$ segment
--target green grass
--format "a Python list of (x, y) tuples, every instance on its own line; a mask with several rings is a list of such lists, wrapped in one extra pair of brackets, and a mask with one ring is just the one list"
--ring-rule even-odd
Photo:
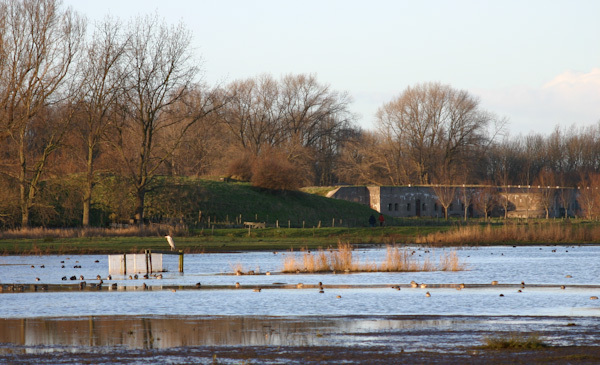
[(486, 337), (484, 339), (484, 345), (480, 348), (490, 350), (535, 350), (548, 347), (548, 345), (541, 340), (537, 334), (531, 334), (527, 336), (519, 334), (509, 334), (507, 335), (501, 335)]
[[(201, 229), (192, 231), (188, 236), (176, 236), (175, 241), (177, 248), (189, 253), (264, 250), (298, 250), (304, 248), (310, 249), (336, 247), (339, 241), (356, 245), (369, 245), (403, 243), (410, 243), (414, 241), (415, 236), (441, 229), (448, 229), (448, 227), (408, 227), (358, 228), (278, 228), (254, 229), (250, 231), (246, 229)], [(165, 250), (169, 249), (164, 236), (158, 235), (146, 237), (93, 237), (57, 238), (46, 237), (19, 239), (0, 239), (0, 253), (5, 255), (24, 254), (38, 255), (45, 254), (100, 254), (142, 252), (147, 249), (154, 250)]]

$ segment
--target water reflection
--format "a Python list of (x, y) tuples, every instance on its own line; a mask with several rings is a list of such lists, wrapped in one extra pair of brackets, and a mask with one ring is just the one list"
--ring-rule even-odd
[(210, 346), (299, 346), (321, 345), (331, 340), (321, 334), (330, 332), (349, 334), (377, 331), (402, 330), (431, 327), (447, 327), (456, 321), (446, 320), (389, 320), (358, 319), (350, 320), (343, 318), (330, 319), (320, 318), (228, 317), (189, 318), (183, 317), (98, 317), (90, 316), (73, 318), (42, 318), (0, 319), (0, 343), (29, 347), (31, 351), (37, 351), (39, 346), (52, 347), (72, 347), (99, 346), (104, 347), (123, 346), (129, 349), (161, 349), (177, 347)]
[[(92, 351), (109, 352), (113, 349), (134, 350), (228, 346), (380, 346), (388, 351), (419, 351), (426, 350), (453, 351), (462, 347), (476, 346), (486, 335), (502, 333), (537, 333), (551, 344), (565, 346), (595, 344), (594, 336), (590, 337), (590, 333), (596, 333), (600, 327), (600, 318), (579, 318), (557, 317), (553, 318), (533, 317), (398, 316), (304, 317), (221, 316), (215, 317), (180, 316), (159, 316), (155, 317), (137, 316), (91, 316), (87, 317), (0, 319), (0, 354)], [(577, 326), (565, 327), (571, 321), (577, 321)]]

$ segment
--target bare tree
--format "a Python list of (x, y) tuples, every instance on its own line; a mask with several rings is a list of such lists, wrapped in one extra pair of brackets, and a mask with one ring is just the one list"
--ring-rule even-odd
[[(201, 105), (191, 104), (196, 100), (193, 91), (199, 70), (192, 58), (190, 45), (191, 34), (183, 25), (169, 26), (155, 16), (148, 16), (134, 20), (130, 27), (130, 43), (126, 53), (127, 70), (125, 102), (124, 109), (126, 113), (123, 120), (119, 125), (114, 145), (119, 151), (126, 173), (132, 184), (136, 195), (135, 218), (138, 223), (143, 223), (145, 195), (158, 170), (170, 156), (189, 128), (198, 121), (213, 112), (216, 108), (214, 95), (210, 93), (203, 93)], [(169, 146), (159, 143), (166, 129), (178, 125), (179, 133), (174, 137), (177, 141)]]
[(476, 193), (474, 197), (474, 202), (477, 207), (484, 213), (484, 218), (487, 220), (489, 216), (496, 204), (497, 200), (498, 193), (496, 188), (488, 184), (483, 185)]
[(40, 181), (47, 166), (49, 156), (58, 148), (72, 118), (71, 97), (73, 89), (69, 89), (73, 69), (72, 65), (79, 50), (84, 31), (84, 22), (70, 10), (62, 10), (57, 0), (7, 0), (2, 2), (4, 12), (2, 34), (2, 53), (0, 87), (0, 118), (3, 122), (1, 135), (7, 136), (14, 147), (16, 163), (9, 173), (18, 180), (20, 189), (21, 224), (24, 228), (29, 225), (30, 210), (34, 205)]
[(549, 217), (549, 213), (550, 209), (554, 207), (555, 199), (555, 182), (554, 173), (549, 169), (543, 169), (539, 174), (534, 183), (538, 188), (539, 197), (538, 200), (545, 212), (546, 219), (550, 218)]
[(380, 108), (377, 113), (377, 119), (382, 132), (393, 137), (396, 143), (400, 145), (403, 155), (414, 171), (414, 182), (423, 184), (430, 183), (432, 179), (432, 174), (439, 170), (440, 166), (450, 167), (450, 171), (460, 171), (456, 166), (463, 166), (470, 149), (486, 143), (486, 128), (493, 118), (490, 114), (480, 110), (478, 99), (470, 95), (465, 91), (456, 90), (447, 85), (436, 83), (427, 83), (408, 88), (399, 96)]
[[(279, 81), (268, 75), (263, 75), (253, 79), (235, 81), (226, 88), (228, 105), (219, 113), (223, 122), (239, 142), (242, 149), (258, 158), (266, 148), (277, 148), (288, 153), (287, 159), (303, 169), (304, 176), (315, 175), (317, 183), (330, 183), (333, 179), (334, 163), (341, 152), (341, 143), (349, 139), (354, 133), (351, 123), (354, 117), (348, 110), (350, 99), (347, 94), (331, 90), (329, 86), (318, 83), (314, 75), (300, 75), (286, 75)], [(240, 159), (236, 157), (234, 164)]]
[(469, 208), (471, 205), (473, 201), (474, 197), (474, 193), (473, 188), (464, 185), (463, 183), (462, 187), (460, 187), (458, 195), (461, 202), (463, 206), (464, 220), (467, 221), (468, 219)]
[(120, 22), (107, 18), (101, 23), (97, 24), (93, 37), (86, 48), (86, 56), (81, 66), (82, 75), (80, 84), (81, 100), (79, 106), (81, 122), (75, 126), (85, 146), (84, 156), (86, 169), (86, 180), (83, 193), (83, 213), (82, 222), (83, 226), (88, 226), (90, 222), (90, 211), (95, 177), (94, 176), (96, 158), (99, 152), (99, 144), (107, 138), (107, 133), (110, 127), (114, 125), (116, 111), (119, 99), (124, 96), (124, 81), (125, 74), (123, 59), (128, 42), (122, 33)]
[(578, 192), (577, 200), (584, 216), (589, 219), (597, 220), (600, 213), (600, 174), (594, 173), (583, 178), (580, 186)]

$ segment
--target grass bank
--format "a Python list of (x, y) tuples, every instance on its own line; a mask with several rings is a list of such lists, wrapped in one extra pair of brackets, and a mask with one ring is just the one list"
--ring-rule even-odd
[(163, 235), (170, 234), (174, 237), (177, 248), (187, 253), (246, 251), (259, 250), (310, 250), (336, 248), (339, 242), (355, 245), (379, 245), (412, 244), (436, 247), (494, 245), (565, 244), (600, 244), (600, 224), (593, 222), (551, 221), (540, 220), (521, 223), (512, 221), (505, 223), (501, 221), (491, 224), (474, 221), (469, 225), (458, 222), (445, 225), (415, 225), (367, 228), (330, 227), (290, 228), (285, 227), (258, 229), (233, 228), (209, 229), (189, 229), (177, 226), (154, 226), (139, 228), (105, 229), (37, 229), (0, 232), (0, 254), (6, 255), (77, 254), (101, 254), (142, 252), (147, 249), (156, 250), (170, 249)]
[(137, 235), (133, 228), (118, 230), (86, 230), (84, 234), (79, 230), (62, 230), (36, 229), (34, 234), (15, 231), (12, 235), (6, 232), (0, 242), (0, 254), (7, 255), (23, 254), (28, 255), (57, 254), (101, 254), (142, 252), (147, 249), (154, 250), (165, 250), (170, 249), (163, 235), (169, 233), (173, 235), (177, 249), (189, 253), (244, 251), (259, 250), (294, 250), (336, 247), (340, 241), (356, 245), (370, 245), (412, 243), (417, 237), (451, 227), (419, 226), (400, 227), (354, 228), (335, 227), (313, 228), (270, 228), (249, 230), (241, 228), (221, 229), (204, 229), (188, 231), (170, 232), (165, 229), (152, 230), (143, 228)]

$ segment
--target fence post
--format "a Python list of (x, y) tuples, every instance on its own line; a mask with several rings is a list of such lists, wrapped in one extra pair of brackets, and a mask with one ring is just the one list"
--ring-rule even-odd
[(179, 272), (183, 273), (184, 272), (183, 268), (184, 262), (184, 254), (182, 250), (179, 250)]

